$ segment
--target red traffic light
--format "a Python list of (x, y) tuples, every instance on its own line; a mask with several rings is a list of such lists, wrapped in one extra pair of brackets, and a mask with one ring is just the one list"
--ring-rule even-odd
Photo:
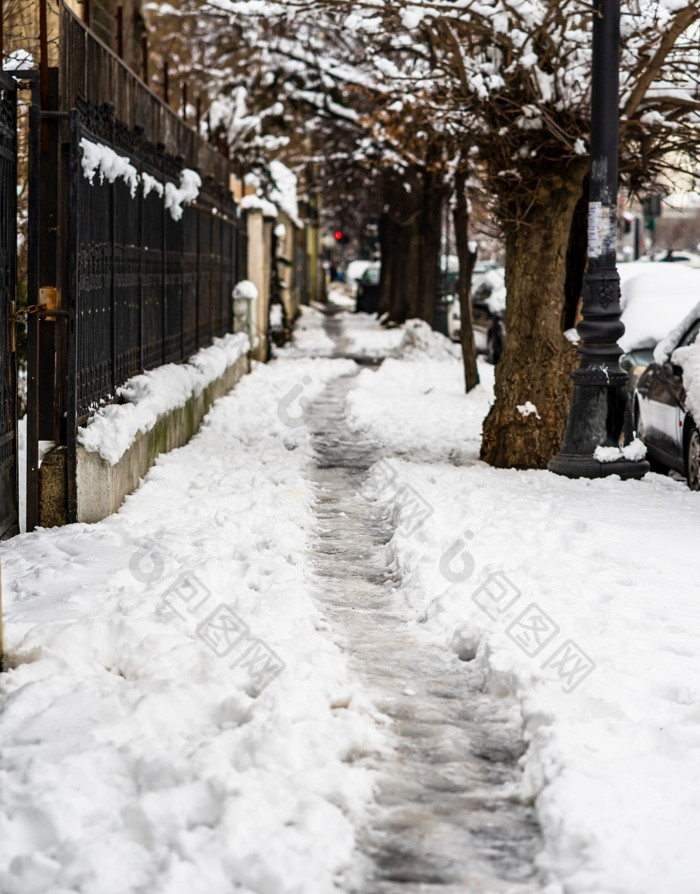
[(343, 235), (342, 231), (338, 229), (339, 230), (335, 230), (333, 235), (334, 235), (335, 240), (339, 242), (343, 240)]

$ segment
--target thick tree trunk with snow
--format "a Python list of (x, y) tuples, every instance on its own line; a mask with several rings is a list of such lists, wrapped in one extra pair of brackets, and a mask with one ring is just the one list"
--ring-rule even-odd
[[(574, 211), (580, 197), (583, 172), (570, 171), (568, 180), (540, 187), (537, 204), (530, 208), (526, 221), (506, 231), (506, 274), (507, 296), (505, 349), (496, 371), (495, 402), (484, 424), (481, 458), (497, 467), (543, 468), (559, 450), (568, 413), (571, 391), (571, 374), (577, 365), (577, 355), (574, 347), (563, 337), (563, 325), (568, 246)], [(525, 415), (516, 409), (529, 401), (537, 410)]]
[(465, 389), (467, 393), (479, 383), (476, 349), (474, 339), (471, 294), (471, 280), (477, 254), (469, 249), (469, 212), (466, 194), (466, 173), (461, 169), (457, 171), (455, 184), (456, 202), (453, 216), (455, 231), (456, 247), (459, 264), (459, 271), (457, 287), (461, 313), (461, 331), (460, 335), (465, 379)]

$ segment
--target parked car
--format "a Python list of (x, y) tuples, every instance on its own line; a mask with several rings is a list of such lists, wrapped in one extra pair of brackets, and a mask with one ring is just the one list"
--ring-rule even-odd
[(683, 356), (676, 355), (677, 349), (693, 347), (692, 354), (700, 350), (700, 303), (666, 339), (657, 346), (653, 360), (639, 378), (634, 392), (633, 421), (638, 437), (644, 442), (652, 471), (665, 472), (671, 469), (685, 475), (689, 488), (700, 491), (700, 437), (696, 420), (689, 407), (689, 403), (696, 405), (697, 397), (689, 401), (682, 366)]
[[(500, 358), (504, 347), (506, 334), (505, 319), (506, 292), (504, 270), (490, 262), (476, 265), (472, 278), (472, 314), (475, 346), (477, 353), (484, 354), (491, 363), (496, 364)], [(456, 294), (450, 303), (448, 311), (448, 333), (453, 340), (459, 341), (461, 334), (461, 309)]]
[(619, 343), (624, 352), (619, 364), (628, 373), (630, 401), (640, 376), (651, 362), (656, 345), (676, 327), (696, 305), (700, 296), (700, 271), (681, 265), (670, 265), (647, 262), (634, 262), (620, 265), (622, 322), (625, 326), (625, 332)]
[(380, 278), (381, 272), (381, 264), (376, 262), (369, 265), (362, 274), (357, 283), (356, 306), (356, 312), (376, 313), (378, 307)]
[(349, 262), (343, 276), (343, 280), (349, 288), (353, 296), (355, 297), (359, 280), (368, 267), (375, 263), (368, 259), (356, 259)]

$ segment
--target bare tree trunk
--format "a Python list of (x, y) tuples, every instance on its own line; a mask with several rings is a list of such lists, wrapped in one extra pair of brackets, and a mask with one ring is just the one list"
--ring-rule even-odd
[(400, 323), (419, 314), (419, 286), (422, 254), (421, 245), (420, 221), (422, 209), (422, 181), (417, 171), (411, 171), (402, 178), (392, 173), (386, 176), (384, 186), (384, 207), (380, 227), (380, 238), (382, 257), (379, 309), (381, 313), (388, 313), (390, 322)]
[[(496, 400), (484, 424), (481, 458), (497, 467), (543, 468), (559, 449), (568, 413), (571, 391), (570, 376), (577, 364), (576, 350), (563, 336), (562, 326), (567, 270), (567, 253), (574, 211), (581, 194), (583, 172), (572, 171), (568, 182), (541, 186), (537, 205), (530, 209), (526, 222), (506, 232), (506, 279), (507, 293), (505, 350), (496, 369)], [(519, 411), (529, 401), (537, 411), (523, 413)]]
[(420, 219), (418, 223), (421, 244), (420, 253), (420, 276), (418, 286), (418, 317), (433, 326), (435, 322), (435, 307), (437, 298), (441, 243), (442, 209), (448, 193), (438, 170), (429, 169), (423, 172), (423, 199)]
[(476, 349), (474, 339), (471, 294), (471, 279), (477, 255), (469, 249), (469, 212), (466, 193), (466, 171), (460, 167), (457, 171), (455, 184), (456, 202), (453, 216), (455, 229), (456, 246), (459, 263), (458, 292), (461, 314), (461, 329), (460, 334), (465, 380), (465, 388), (467, 393), (479, 383)]
[(380, 313), (388, 313), (390, 322), (401, 323), (410, 318), (421, 318), (432, 324), (434, 319), (440, 249), (440, 228), (442, 201), (445, 195), (445, 189), (437, 173), (423, 168), (412, 168), (400, 178), (395, 174), (387, 174), (384, 186), (384, 210), (380, 223), (380, 238), (382, 257), (379, 309)]

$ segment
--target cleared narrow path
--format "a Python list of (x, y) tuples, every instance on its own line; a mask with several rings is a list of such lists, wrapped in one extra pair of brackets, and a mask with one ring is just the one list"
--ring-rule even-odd
[[(345, 400), (355, 377), (346, 375), (332, 381), (312, 408), (309, 424), (313, 434), (316, 460), (310, 476), (318, 501), (315, 563), (323, 585), (318, 599), (330, 623), (334, 640), (347, 652), (350, 663), (379, 710), (387, 716), (393, 749), (388, 756), (363, 758), (365, 764), (379, 771), (380, 787), (367, 827), (358, 832), (365, 863), (355, 890), (360, 894), (399, 892), (478, 892), (523, 894), (540, 890), (532, 862), (541, 845), (532, 807), (519, 801), (517, 761), (523, 750), (518, 728), (508, 716), (508, 704), (484, 696), (472, 667), (436, 645), (422, 629), (407, 624), (393, 591), (398, 585), (383, 566), (381, 548), (392, 535), (377, 506), (360, 495), (369, 467), (382, 457), (376, 446), (350, 432), (344, 417)], [(330, 318), (325, 327), (342, 357), (345, 346), (340, 319)]]

